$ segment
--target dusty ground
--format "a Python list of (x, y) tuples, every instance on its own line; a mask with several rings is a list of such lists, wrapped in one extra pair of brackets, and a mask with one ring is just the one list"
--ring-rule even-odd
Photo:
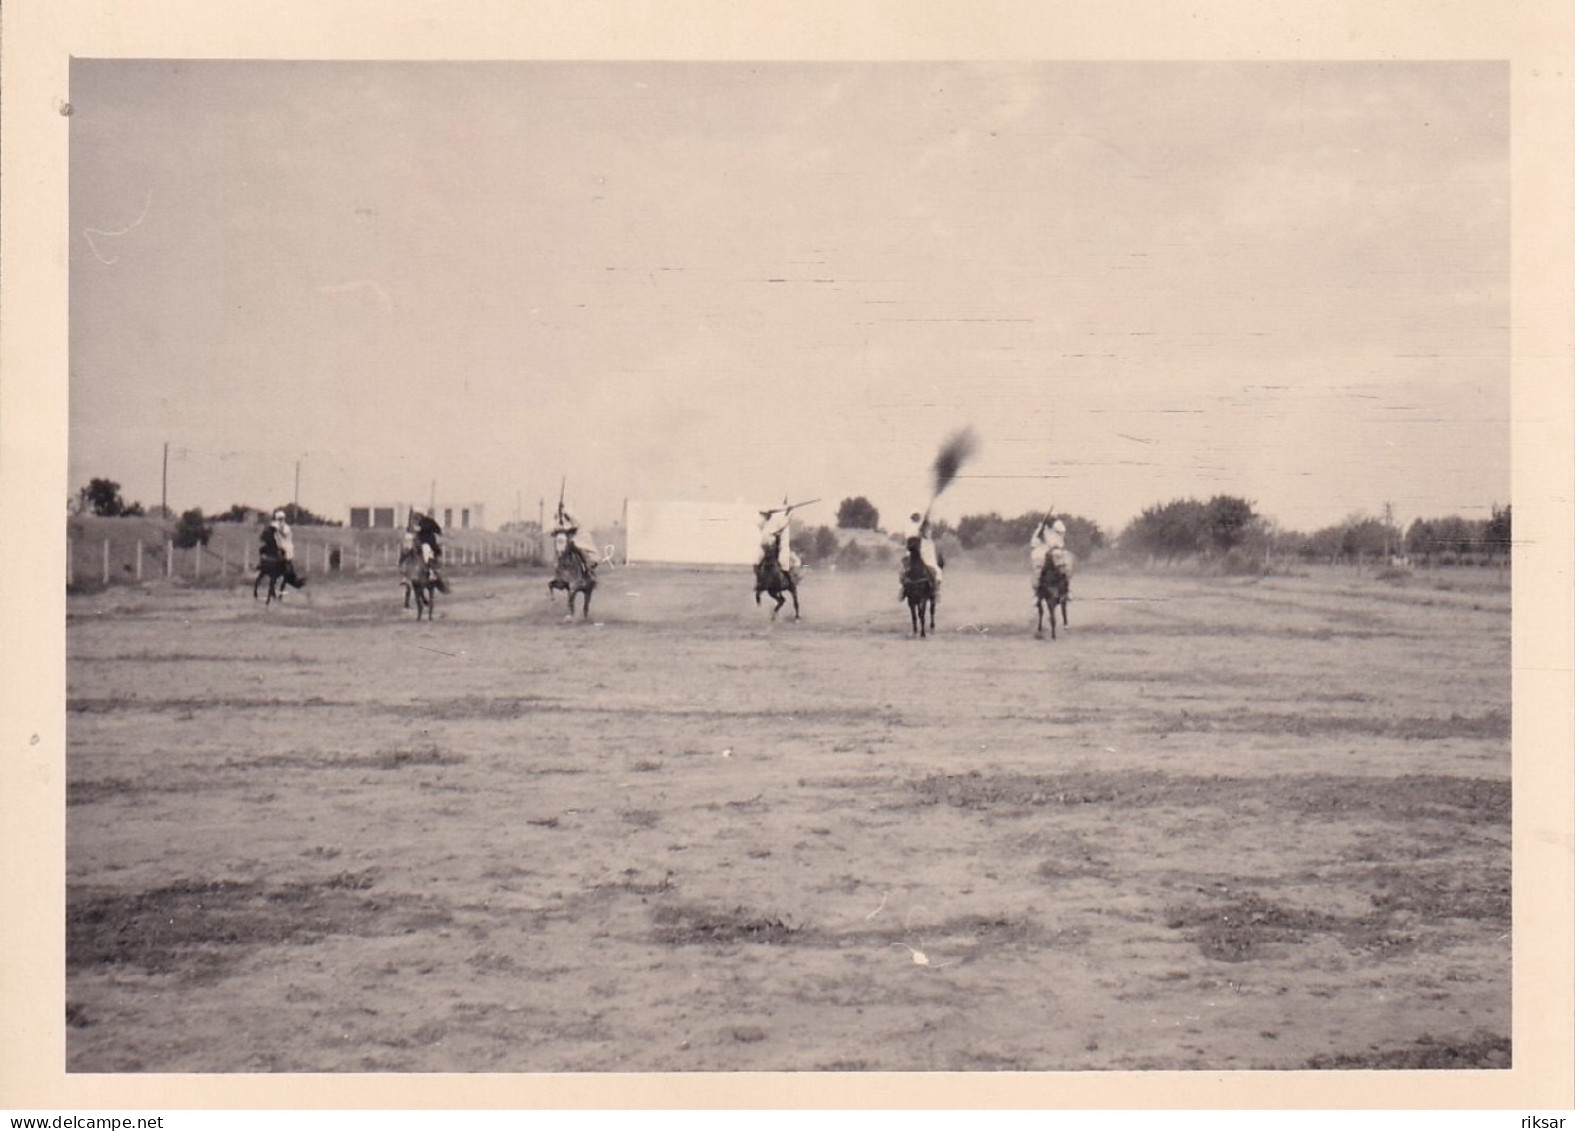
[(497, 570), (458, 575), (433, 624), (414, 624), (389, 578), (323, 583), (266, 610), (246, 590), (148, 586), (73, 597), (69, 605), (68, 1066), (73, 1071), (439, 1071), (1004, 1070), (1507, 1067), (1510, 1056), (1509, 594), (1501, 576), (1463, 570), (1449, 588), (1342, 573), (1255, 581), (1087, 572), (1060, 641), (1034, 640), (1024, 577), (950, 570), (937, 638), (911, 641), (891, 570), (815, 574), (804, 583), (805, 621), (771, 626), (751, 602), (747, 575), (638, 568), (606, 572), (589, 624), (563, 625), (539, 575)]

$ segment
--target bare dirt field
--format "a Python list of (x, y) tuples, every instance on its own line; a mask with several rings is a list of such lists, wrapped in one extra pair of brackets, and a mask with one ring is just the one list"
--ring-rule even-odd
[(1508, 1067), (1510, 1063), (1510, 598), (1504, 573), (1464, 569), (1392, 582), (1348, 571), (1255, 580), (1089, 571), (1079, 578), (1062, 638), (1034, 640), (1026, 576), (968, 570), (949, 570), (935, 638), (912, 640), (892, 570), (812, 573), (803, 586), (805, 620), (770, 625), (743, 572), (606, 568), (589, 623), (564, 624), (539, 571), (459, 570), (433, 624), (414, 622), (390, 577), (329, 580), (266, 609), (245, 589), (152, 584), (71, 597), (68, 608), (67, 1068), (75, 1072), (652, 1072), (753, 1070), (904, 1071)]

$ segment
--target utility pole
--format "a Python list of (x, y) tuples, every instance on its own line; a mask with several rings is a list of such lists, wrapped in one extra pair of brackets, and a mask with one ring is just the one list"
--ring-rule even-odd
[(1395, 552), (1394, 543), (1393, 506), (1392, 502), (1385, 502), (1383, 506), (1386, 544), (1386, 559), (1393, 556)]
[(167, 502), (167, 477), (169, 450), (169, 444), (167, 440), (163, 445), (163, 462), (161, 484), (161, 517), (168, 517), (169, 513)]

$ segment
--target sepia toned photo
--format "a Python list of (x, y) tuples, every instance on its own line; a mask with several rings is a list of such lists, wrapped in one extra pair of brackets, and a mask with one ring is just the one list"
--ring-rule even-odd
[(1558, 1112), (1575, 1101), (1575, 763), (1571, 762), (1572, 403), (1569, 14), (1548, 6), (1146, 5), (748, 5), (326, 4), (227, 14), (188, 0), (15, 0), (3, 18), (0, 402), (3, 675), (0, 1104), (13, 1114), (260, 1115), (593, 1113), (598, 1110), (1053, 1111), (1070, 1122), (1172, 1109)]
[(925, 1072), (1510, 1068), (1511, 1042), (1509, 232), (1508, 70), (1495, 63), (335, 63), (78, 59), (72, 66), (66, 908), (67, 1069), (77, 1072)]

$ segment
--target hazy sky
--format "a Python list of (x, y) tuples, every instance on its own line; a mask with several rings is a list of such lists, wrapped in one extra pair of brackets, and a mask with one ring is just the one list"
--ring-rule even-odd
[(929, 460), (949, 430), (971, 423), (983, 447), (937, 513), (1060, 507), (1117, 529), (1147, 505), (1183, 495), (1242, 494), (1287, 527), (1308, 530), (1393, 502), (1398, 517), (1485, 511), (1510, 497), (1508, 71), (1502, 64), (791, 64), (693, 63), (403, 64), (76, 61), (71, 82), (71, 486), (106, 475), (147, 505), (159, 502), (161, 447), (170, 442), (169, 502), (176, 509), (287, 502), (300, 461), (302, 505), (337, 519), (351, 503), (422, 501), (484, 502), (493, 526), (556, 496), (561, 475), (587, 520), (614, 519), (623, 497), (720, 500), (823, 496), (806, 522), (831, 522), (839, 498), (867, 494), (889, 522), (926, 499)]

